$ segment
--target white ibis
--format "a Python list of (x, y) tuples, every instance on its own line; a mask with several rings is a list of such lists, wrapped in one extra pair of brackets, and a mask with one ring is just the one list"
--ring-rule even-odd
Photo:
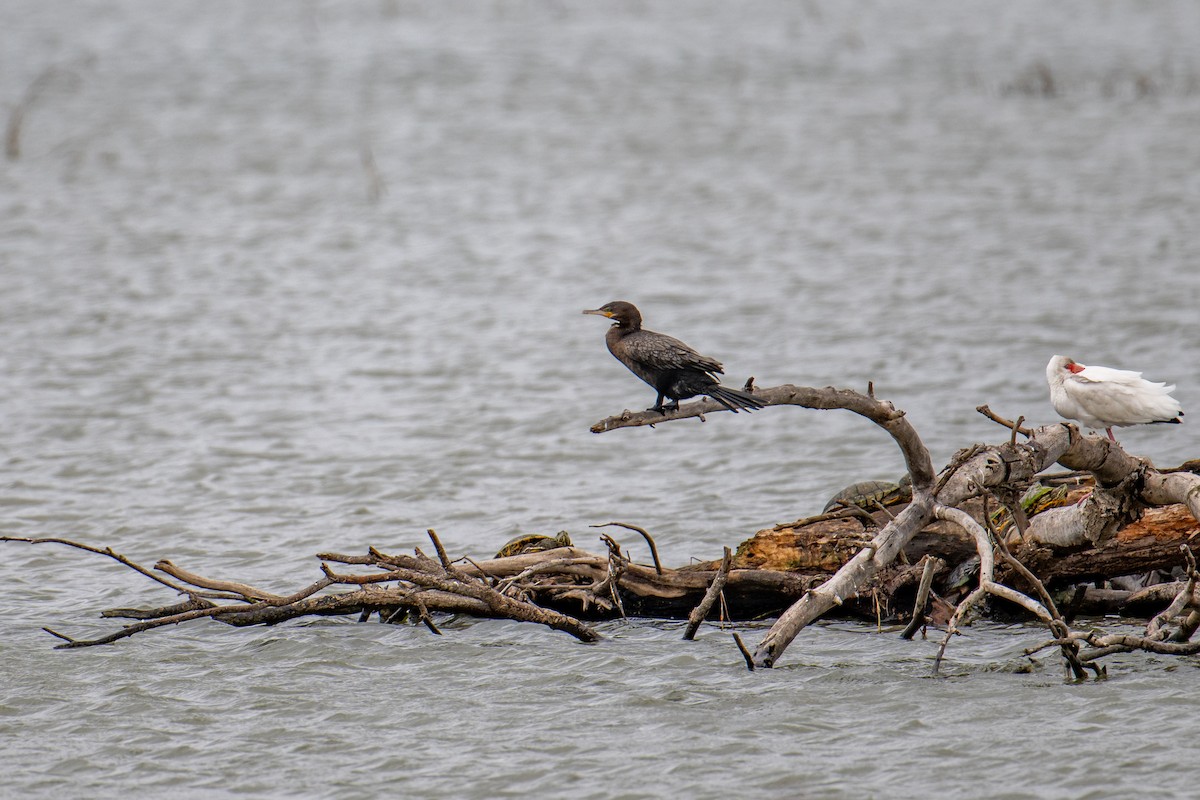
[(1176, 386), (1144, 380), (1139, 372), (1116, 369), (1102, 366), (1086, 366), (1062, 355), (1055, 355), (1049, 361), (1046, 371), (1053, 408), (1064, 418), (1075, 420), (1088, 428), (1105, 430), (1111, 441), (1116, 441), (1111, 428), (1154, 423), (1180, 423), (1183, 412), (1179, 402), (1169, 395)]

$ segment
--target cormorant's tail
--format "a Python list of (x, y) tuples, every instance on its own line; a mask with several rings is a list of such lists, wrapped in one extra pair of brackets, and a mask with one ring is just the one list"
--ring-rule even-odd
[(768, 405), (760, 399), (749, 393), (718, 385), (706, 391), (706, 395), (736, 414), (739, 408), (748, 412), (760, 409)]

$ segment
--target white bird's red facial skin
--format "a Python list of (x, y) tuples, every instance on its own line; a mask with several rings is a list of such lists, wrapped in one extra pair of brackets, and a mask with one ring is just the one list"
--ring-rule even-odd
[(1084, 371), (1085, 367), (1075, 362), (1071, 361), (1064, 365), (1066, 369), (1073, 373), (1079, 373)]

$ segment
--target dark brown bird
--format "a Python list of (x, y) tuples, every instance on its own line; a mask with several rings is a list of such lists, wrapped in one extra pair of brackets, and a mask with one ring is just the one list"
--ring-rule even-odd
[[(679, 401), (699, 395), (706, 395), (735, 413), (740, 409), (751, 411), (764, 407), (764, 403), (751, 394), (721, 386), (714, 375), (723, 374), (722, 364), (716, 360), (702, 355), (679, 340), (667, 335), (643, 329), (641, 314), (633, 304), (615, 300), (595, 310), (584, 310), (583, 314), (595, 314), (615, 320), (606, 335), (606, 343), (610, 352), (632, 372), (659, 393), (652, 409), (661, 413), (678, 408)], [(663, 405), (664, 396), (674, 401), (667, 406)]]

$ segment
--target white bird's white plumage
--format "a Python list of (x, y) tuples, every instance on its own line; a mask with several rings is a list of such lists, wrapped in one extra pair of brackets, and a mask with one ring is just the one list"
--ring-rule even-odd
[(1046, 370), (1053, 408), (1064, 418), (1075, 420), (1090, 429), (1105, 429), (1110, 439), (1115, 440), (1111, 428), (1160, 422), (1178, 422), (1183, 413), (1180, 403), (1169, 394), (1176, 386), (1144, 380), (1139, 372), (1079, 364), (1064, 356), (1056, 355), (1049, 360)]

